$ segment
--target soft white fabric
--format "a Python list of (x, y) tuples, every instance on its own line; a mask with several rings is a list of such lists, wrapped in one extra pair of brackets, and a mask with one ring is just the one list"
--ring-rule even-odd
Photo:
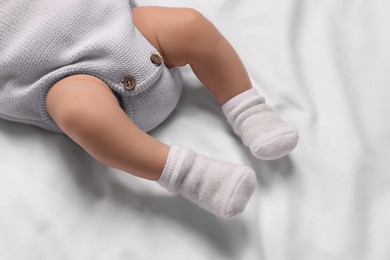
[(264, 160), (274, 160), (282, 158), (293, 150), (296, 146), (298, 142), (298, 134), (296, 130), (290, 126), (274, 112), (270, 106), (265, 101), (265, 99), (254, 87), (236, 96), (222, 105), (222, 110), (233, 130), (241, 139), (246, 146), (249, 147), (253, 155), (258, 158)]
[(169, 0), (163, 1), (141, 0), (139, 4), (195, 7), (212, 20), (237, 49), (256, 85), (279, 115), (300, 132), (300, 141), (297, 147), (288, 157), (272, 162), (265, 162), (254, 158), (232, 131), (215, 100), (188, 71), (184, 70), (185, 85), (183, 100), (168, 120), (151, 134), (168, 143), (176, 143), (213, 158), (250, 166), (257, 171), (258, 188), (243, 214), (233, 220), (223, 220), (168, 192), (155, 183), (139, 179), (102, 166), (64, 136), (49, 133), (34, 127), (0, 120), (0, 259), (26, 260), (58, 259), (85, 260), (142, 259), (248, 260), (390, 260), (390, 237), (390, 119), (388, 108), (390, 97), (390, 39), (388, 27), (390, 23), (390, 2), (382, 0), (361, 1), (357, 0), (257, 0), (235, 1)]
[(188, 149), (175, 145), (171, 145), (167, 161), (162, 173), (157, 183), (171, 192), (176, 192), (203, 208), (218, 216), (230, 219), (236, 217), (239, 213), (243, 212), (250, 198), (253, 194), (257, 185), (255, 172), (247, 166), (228, 163), (216, 160), (196, 153)]

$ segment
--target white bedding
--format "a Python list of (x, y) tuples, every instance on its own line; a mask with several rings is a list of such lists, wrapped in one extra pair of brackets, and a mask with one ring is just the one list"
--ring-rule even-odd
[(139, 179), (99, 164), (68, 138), (33, 127), (0, 120), (0, 259), (15, 260), (69, 259), (74, 260), (158, 259), (319, 260), (390, 260), (390, 118), (388, 106), (390, 99), (390, 2), (385, 0), (255, 0), (235, 1), (167, 0), (162, 3), (150, 0), (138, 0), (140, 5), (188, 6), (196, 8), (211, 20), (230, 41), (242, 58), (257, 88), (262, 91), (280, 115), (300, 131), (300, 142), (296, 150), (287, 157), (273, 162), (266, 162), (255, 159), (233, 134), (214, 99), (186, 67), (183, 71), (186, 84), (182, 100), (174, 114), (160, 127), (150, 134), (169, 144), (179, 144), (214, 158), (249, 165), (257, 171), (258, 187), (244, 214), (230, 221), (217, 218), (184, 199), (166, 192), (157, 184)]

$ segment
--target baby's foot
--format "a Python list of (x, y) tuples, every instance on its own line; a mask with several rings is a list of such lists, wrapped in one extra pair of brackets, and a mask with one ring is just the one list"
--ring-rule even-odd
[(294, 149), (298, 141), (298, 134), (296, 130), (288, 125), (277, 115), (272, 111), (271, 107), (266, 104), (264, 97), (260, 96), (256, 90), (252, 88), (238, 95), (227, 102), (222, 107), (223, 111), (234, 131), (242, 140), (245, 145), (249, 147), (253, 155), (264, 160), (272, 160), (280, 158), (284, 156)]
[(184, 148), (177, 146), (171, 146), (166, 164), (158, 183), (167, 189), (172, 192), (178, 192), (201, 207), (219, 216), (226, 218), (232, 218), (243, 211), (255, 189), (256, 185), (256, 177), (254, 171), (248, 167), (244, 166), (227, 163), (211, 159)]

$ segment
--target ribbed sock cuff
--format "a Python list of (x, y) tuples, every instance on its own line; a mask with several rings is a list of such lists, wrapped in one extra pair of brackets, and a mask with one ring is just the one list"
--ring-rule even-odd
[(179, 146), (171, 145), (166, 164), (160, 177), (157, 183), (169, 191), (174, 192), (176, 191), (181, 178), (180, 177), (180, 172), (182, 165), (186, 158), (188, 150)]
[(252, 101), (254, 99), (262, 99), (262, 102), (266, 102), (265, 101), (264, 97), (260, 95), (258, 91), (254, 88), (245, 91), (232, 98), (222, 105), (222, 109), (224, 114), (227, 116), (229, 115), (231, 111), (244, 103), (245, 104)]

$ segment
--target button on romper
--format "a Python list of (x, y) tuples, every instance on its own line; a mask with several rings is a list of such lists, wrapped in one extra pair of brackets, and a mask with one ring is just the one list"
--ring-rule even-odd
[(138, 127), (147, 132), (161, 124), (177, 105), (182, 89), (182, 78), (178, 69), (167, 69), (158, 50), (148, 42), (134, 25), (132, 20), (131, 9), (137, 5), (134, 0), (66, 0), (62, 1), (42, 0), (0, 0), (0, 118), (34, 125), (58, 133), (63, 133), (47, 112), (45, 102), (48, 91), (56, 82), (70, 75), (85, 74), (96, 76), (105, 82), (119, 98), (122, 108)]

